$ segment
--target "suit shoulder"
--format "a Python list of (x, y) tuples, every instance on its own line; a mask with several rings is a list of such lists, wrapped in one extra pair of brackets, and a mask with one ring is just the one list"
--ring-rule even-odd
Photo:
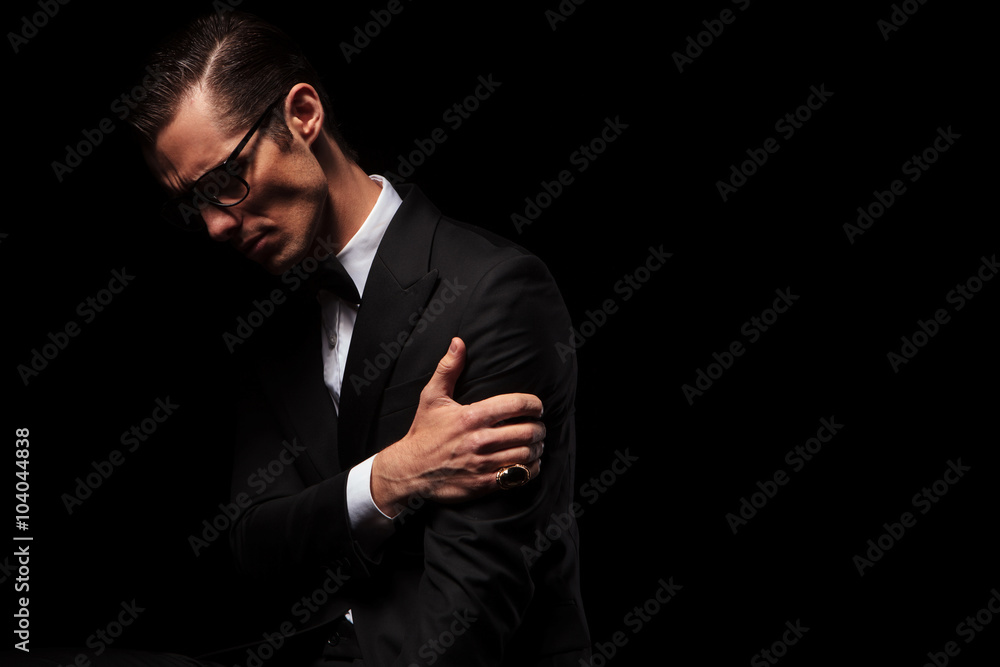
[(506, 238), (477, 226), (442, 216), (436, 229), (430, 260), (430, 268), (436, 268), (445, 276), (459, 276), (473, 284), (494, 284), (495, 280), (510, 281), (514, 284), (538, 286), (547, 285), (558, 295), (559, 290), (554, 277), (546, 263), (534, 253)]
[(468, 261), (494, 263), (520, 256), (533, 256), (531, 252), (510, 240), (480, 227), (443, 216), (440, 221), (435, 234), (434, 253), (464, 256)]

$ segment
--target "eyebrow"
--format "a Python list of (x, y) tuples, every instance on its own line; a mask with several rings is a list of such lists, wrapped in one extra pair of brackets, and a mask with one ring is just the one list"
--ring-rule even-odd
[(222, 166), (233, 156), (231, 151), (225, 159), (205, 171), (196, 178), (192, 180), (181, 180), (179, 189), (168, 185), (168, 190), (173, 197), (181, 197), (189, 193), (192, 189), (195, 183), (209, 173)]
[(180, 183), (180, 187), (176, 192), (176, 196), (182, 196), (190, 192), (195, 184), (203, 177), (218, 167), (219, 165), (215, 166), (201, 174), (198, 178), (191, 180), (185, 180)]

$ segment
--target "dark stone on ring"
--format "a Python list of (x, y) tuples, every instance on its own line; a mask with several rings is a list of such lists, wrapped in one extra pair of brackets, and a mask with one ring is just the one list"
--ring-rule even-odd
[(514, 465), (502, 467), (497, 472), (496, 477), (497, 483), (501, 489), (505, 490), (518, 487), (527, 483), (530, 478), (530, 474), (527, 468), (521, 464), (514, 464)]

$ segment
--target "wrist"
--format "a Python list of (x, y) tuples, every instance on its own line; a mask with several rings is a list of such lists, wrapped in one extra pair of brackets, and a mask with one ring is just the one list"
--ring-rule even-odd
[(372, 500), (381, 512), (389, 517), (397, 514), (400, 508), (406, 504), (412, 492), (410, 488), (408, 476), (400, 473), (396, 445), (393, 445), (378, 453), (373, 459), (370, 478), (370, 489)]

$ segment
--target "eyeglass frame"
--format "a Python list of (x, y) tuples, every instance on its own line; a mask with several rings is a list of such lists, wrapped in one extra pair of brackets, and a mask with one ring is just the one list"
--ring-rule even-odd
[(270, 104), (226, 159), (220, 164), (203, 173), (187, 190), (184, 194), (169, 199), (160, 206), (161, 215), (171, 224), (185, 230), (204, 229), (205, 225), (204, 219), (200, 213), (201, 207), (195, 206), (199, 211), (199, 215), (202, 219), (202, 225), (190, 225), (186, 223), (179, 223), (164, 212), (172, 207), (179, 209), (180, 205), (199, 197), (207, 203), (217, 207), (224, 208), (235, 206), (241, 203), (249, 196), (250, 186), (248, 182), (236, 173), (227, 169), (227, 173), (241, 182), (245, 189), (245, 193), (238, 201), (231, 203), (223, 203), (219, 201), (212, 201), (211, 196), (196, 192), (198, 183), (208, 175), (226, 167), (229, 163), (236, 159), (256, 132), (272, 112), (275, 106), (286, 98), (287, 93), (283, 93), (280, 97)]

